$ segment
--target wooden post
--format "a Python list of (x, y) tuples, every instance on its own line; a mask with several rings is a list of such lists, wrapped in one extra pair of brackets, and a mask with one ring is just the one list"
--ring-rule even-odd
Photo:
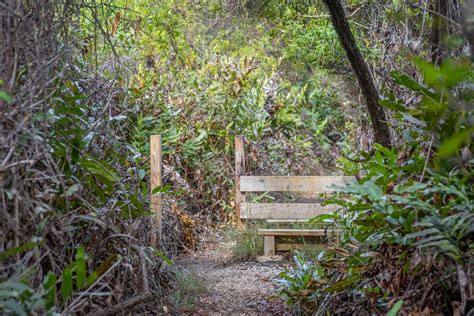
[(150, 138), (150, 171), (151, 169), (150, 192), (151, 196), (150, 203), (151, 210), (154, 214), (153, 216), (151, 237), (150, 242), (150, 246), (156, 246), (161, 239), (162, 231), (162, 221), (161, 198), (160, 193), (153, 194), (153, 190), (162, 185), (162, 139), (161, 135), (152, 135)]
[(264, 236), (264, 255), (267, 256), (271, 256), (275, 255), (275, 236)]
[(235, 208), (237, 224), (237, 228), (242, 228), (243, 224), (241, 219), (240, 212), (241, 203), (244, 203), (246, 200), (245, 195), (246, 194), (240, 191), (240, 176), (245, 175), (245, 155), (244, 146), (245, 140), (243, 136), (236, 136), (235, 139), (235, 187), (236, 191), (235, 204)]

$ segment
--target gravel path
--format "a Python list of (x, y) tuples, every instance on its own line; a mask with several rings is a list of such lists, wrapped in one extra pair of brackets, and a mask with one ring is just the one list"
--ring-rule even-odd
[(276, 287), (273, 282), (274, 278), (283, 270), (284, 266), (282, 262), (269, 262), (265, 263), (253, 262), (236, 262), (231, 260), (231, 243), (227, 241), (214, 241), (206, 244), (205, 248), (182, 259), (179, 263), (194, 272), (203, 282), (207, 289), (206, 293), (197, 298), (195, 306), (191, 309), (183, 310), (182, 314), (199, 315), (290, 315), (291, 313), (286, 305), (276, 294)]

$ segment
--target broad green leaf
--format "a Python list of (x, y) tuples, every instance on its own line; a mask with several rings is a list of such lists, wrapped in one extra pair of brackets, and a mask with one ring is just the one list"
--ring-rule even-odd
[(103, 163), (89, 159), (88, 160), (82, 159), (79, 163), (81, 166), (92, 174), (98, 177), (110, 188), (112, 187), (117, 179), (119, 179), (117, 175), (111, 170), (111, 167), (107, 166)]
[(166, 256), (158, 249), (155, 250), (155, 255), (162, 259), (164, 261), (169, 265), (170, 265), (170, 266), (174, 264), (170, 259)]
[(20, 294), (16, 291), (10, 290), (0, 290), (0, 296), (1, 298), (12, 297), (16, 297)]
[(98, 276), (96, 272), (95, 271), (88, 275), (85, 285), (85, 288), (89, 288), (88, 287), (92, 286), (93, 283), (97, 280)]
[(71, 296), (73, 292), (73, 275), (72, 271), (70, 267), (66, 267), (63, 272), (62, 276), (61, 293), (62, 302), (64, 303)]
[(410, 234), (406, 235), (406, 238), (412, 239), (416, 238), (421, 237), (435, 233), (439, 233), (439, 230), (436, 228), (429, 228), (431, 229), (422, 230), (424, 231), (417, 232)]
[(400, 310), (402, 306), (404, 301), (403, 300), (399, 300), (393, 305), (387, 313), (387, 316), (396, 316)]
[(68, 189), (65, 193), (65, 197), (69, 197), (71, 196), (80, 189), (80, 185), (79, 184), (75, 184), (68, 188)]
[(423, 128), (426, 128), (426, 122), (423, 121), (419, 119), (408, 113), (402, 113), (403, 116), (405, 120), (419, 126)]
[(7, 301), (0, 301), (0, 310), (8, 310), (12, 311), (15, 315), (22, 316), (27, 316), (27, 314), (23, 306), (17, 301), (9, 300), (5, 300)]
[(5, 92), (0, 90), (0, 99), (4, 100), (5, 102), (10, 103), (12, 102), (12, 98)]
[(449, 88), (456, 86), (467, 78), (469, 73), (469, 64), (463, 64), (459, 61), (454, 61), (448, 58), (444, 60), (440, 67), (440, 71), (444, 76), (446, 87)]
[(2, 261), (12, 256), (22, 252), (29, 251), (35, 248), (39, 244), (36, 242), (31, 242), (12, 248), (6, 250), (2, 252), (0, 252), (0, 261)]
[(332, 214), (322, 214), (310, 219), (308, 222), (311, 223), (325, 221), (329, 221), (330, 219), (332, 223), (333, 221), (333, 220), (337, 219), (338, 215), (334, 213), (330, 213)]
[(427, 244), (432, 242), (441, 240), (447, 238), (444, 235), (440, 234), (436, 235), (433, 235), (427, 238), (424, 238), (414, 244), (418, 246), (420, 245)]
[(85, 252), (83, 247), (82, 246), (77, 249), (77, 251), (75, 257), (75, 264), (74, 262), (75, 268), (76, 282), (76, 286), (79, 290), (83, 286), (86, 280), (86, 267)]
[(18, 293), (22, 293), (22, 292), (30, 290), (30, 287), (27, 285), (21, 282), (12, 282), (6, 281), (8, 282), (0, 283), (0, 289), (5, 290), (12, 290)]
[(430, 90), (426, 87), (406, 74), (401, 73), (394, 70), (391, 74), (394, 79), (395, 82), (408, 88), (413, 91), (422, 93), (423, 94), (433, 97), (435, 94)]
[(421, 58), (415, 58), (415, 63), (423, 74), (425, 82), (431, 87), (435, 87), (439, 86), (442, 82), (443, 77), (440, 71), (432, 64), (428, 62)]
[(455, 154), (461, 147), (465, 141), (469, 139), (474, 132), (474, 127), (471, 127), (460, 132), (450, 137), (441, 144), (438, 149), (438, 157), (442, 159), (442, 158), (446, 158), (451, 156)]
[(344, 279), (338, 281), (334, 283), (330, 286), (324, 289), (325, 292), (329, 292), (329, 293), (341, 291), (351, 286), (355, 283), (360, 280), (361, 276), (356, 274), (348, 277)]
[(154, 188), (153, 187), (152, 194), (162, 193), (166, 193), (170, 192), (171, 189), (171, 185), (165, 185), (163, 186), (158, 186)]
[(399, 185), (395, 186), (394, 191), (394, 192), (399, 193), (414, 193), (418, 191), (424, 190), (427, 186), (427, 185), (423, 183), (415, 182), (414, 184), (405, 186), (406, 185)]
[(380, 100), (379, 103), (382, 106), (389, 109), (400, 112), (406, 112), (407, 110), (407, 108), (403, 106), (403, 105), (399, 103), (386, 100)]
[(46, 309), (50, 309), (54, 307), (55, 306), (56, 290), (56, 276), (53, 272), (49, 271), (45, 278), (43, 282), (43, 288), (45, 289), (45, 293), (44, 296)]

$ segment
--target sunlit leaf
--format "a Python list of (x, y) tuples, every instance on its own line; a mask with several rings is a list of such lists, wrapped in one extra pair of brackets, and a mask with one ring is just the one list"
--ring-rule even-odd
[(10, 103), (12, 102), (12, 98), (5, 92), (0, 90), (0, 99), (6, 101), (4, 102)]
[(152, 194), (162, 193), (166, 193), (170, 192), (171, 188), (171, 185), (170, 185), (166, 184), (168, 185), (158, 186), (152, 189)]
[(401, 73), (397, 71), (393, 71), (391, 74), (394, 79), (395, 82), (408, 88), (413, 91), (422, 93), (423, 94), (430, 96), (434, 96), (435, 94), (431, 90), (412, 78), (406, 74)]
[(396, 111), (403, 112), (407, 111), (407, 110), (403, 105), (399, 103), (386, 100), (381, 100), (380, 99), (379, 104), (386, 108)]
[(442, 83), (443, 77), (440, 71), (432, 64), (428, 62), (421, 58), (415, 58), (415, 63), (421, 71), (423, 73), (424, 79), (427, 84), (431, 86), (438, 86)]
[(387, 313), (387, 316), (396, 316), (400, 310), (402, 306), (404, 301), (403, 300), (399, 300), (393, 305)]
[(460, 149), (464, 142), (468, 140), (474, 132), (474, 127), (471, 127), (460, 132), (450, 137), (441, 144), (438, 149), (438, 158), (445, 158), (453, 155)]
[(170, 266), (174, 264), (168, 257), (163, 254), (163, 252), (158, 249), (156, 249), (154, 253), (155, 253), (155, 255), (162, 259), (164, 261), (169, 265), (170, 265)]
[(449, 88), (456, 86), (467, 78), (469, 71), (469, 65), (461, 63), (460, 61), (456, 62), (449, 58), (444, 60), (440, 67), (440, 71), (444, 76), (446, 87)]

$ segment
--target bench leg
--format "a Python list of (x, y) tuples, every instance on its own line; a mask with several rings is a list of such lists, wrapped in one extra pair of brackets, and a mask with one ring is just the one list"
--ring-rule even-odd
[(275, 236), (264, 236), (264, 255), (267, 256), (275, 255)]

